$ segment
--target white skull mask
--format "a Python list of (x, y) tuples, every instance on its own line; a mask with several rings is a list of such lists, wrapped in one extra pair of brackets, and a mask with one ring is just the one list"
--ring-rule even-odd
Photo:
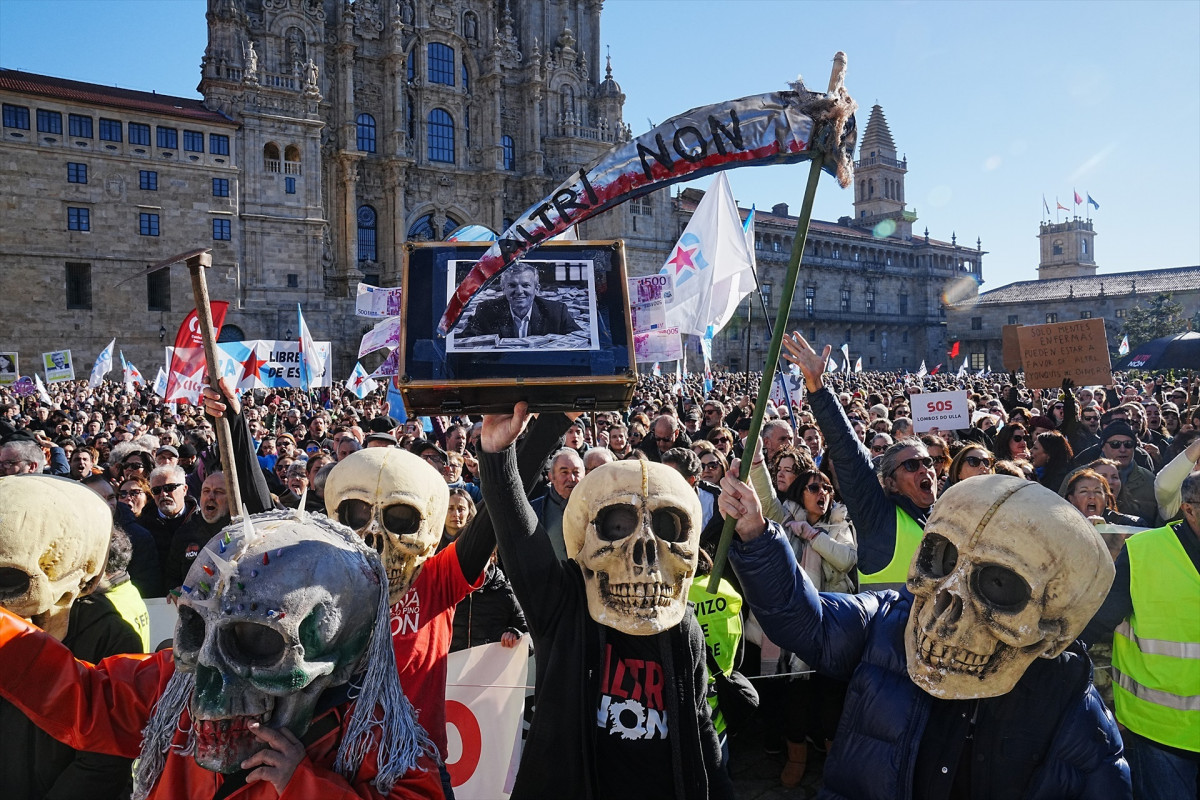
[(291, 513), (271, 512), (253, 517), (253, 528), (238, 521), (209, 542), (193, 563), (181, 592), (173, 653), (178, 671), (196, 676), (189, 708), (195, 735), (195, 761), (204, 768), (223, 773), (235, 772), (246, 758), (267, 746), (247, 729), (250, 722), (304, 736), (319, 697), (327, 688), (348, 682), (361, 661), (374, 625), (382, 588), (371, 563), (375, 555), (351, 532), (318, 515), (299, 519)]
[(611, 463), (589, 472), (572, 491), (562, 521), (567, 554), (582, 567), (590, 615), (599, 623), (632, 635), (651, 635), (677, 626), (685, 613), (688, 584), (696, 569), (702, 509), (695, 491), (673, 467), (640, 460)]
[(390, 603), (399, 603), (416, 577), (423, 562), (435, 552), (445, 523), (449, 494), (445, 479), (429, 464), (414, 454), (394, 447), (363, 449), (344, 458), (330, 471), (325, 487), (325, 501), (328, 515), (349, 526), (380, 554), (388, 575)]
[(914, 598), (904, 638), (910, 678), (929, 694), (946, 699), (969, 699), (999, 696), (1010, 691), (1036, 657), (1055, 658), (1070, 645), (1103, 602), (1114, 576), (1113, 563), (1099, 534), (1074, 507), (1041, 485), (1010, 476), (993, 475), (971, 478), (948, 489), (935, 506), (908, 574), (907, 585)]
[(69, 479), (39, 475), (15, 475), (0, 478), (0, 604), (61, 639), (65, 634), (71, 606), (76, 598), (90, 590), (102, 574), (106, 562), (112, 527), (112, 512), (101, 498), (89, 488)]

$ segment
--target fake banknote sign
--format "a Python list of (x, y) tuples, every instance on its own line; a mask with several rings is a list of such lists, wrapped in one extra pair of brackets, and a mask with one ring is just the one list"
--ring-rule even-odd
[(487, 283), (531, 249), (572, 226), (629, 200), (666, 186), (738, 166), (796, 163), (821, 154), (825, 168), (837, 177), (843, 188), (851, 182), (856, 134), (853, 115), (854, 103), (842, 87), (824, 93), (808, 91), (798, 79), (789, 91), (771, 92), (695, 109), (672, 118), (639, 137), (617, 145), (589, 167), (578, 170), (541, 201), (528, 208), (483, 255), (451, 297), (438, 327), (443, 336), (451, 330), (473, 296)]

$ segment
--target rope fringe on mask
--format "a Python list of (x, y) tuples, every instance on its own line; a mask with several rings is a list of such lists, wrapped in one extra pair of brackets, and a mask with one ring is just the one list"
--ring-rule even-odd
[(186, 732), (186, 743), (181, 747), (172, 745), (172, 741), (181, 721), (194, 687), (194, 674), (176, 670), (155, 705), (143, 733), (143, 741), (134, 777), (132, 800), (145, 800), (160, 776), (164, 768), (167, 753), (172, 750), (183, 756), (192, 755), (195, 745), (195, 732), (194, 727)]

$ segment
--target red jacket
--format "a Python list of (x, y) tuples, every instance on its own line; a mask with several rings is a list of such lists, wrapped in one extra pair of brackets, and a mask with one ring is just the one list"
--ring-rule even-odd
[[(148, 655), (117, 655), (105, 659), (95, 666), (76, 660), (60, 642), (0, 608), (0, 693), (46, 732), (75, 749), (136, 758), (140, 752), (143, 728), (175, 669), (171, 650)], [(376, 774), (373, 750), (367, 755), (352, 785), (331, 768), (351, 704), (342, 704), (325, 713), (338, 715), (339, 726), (309, 746), (280, 800), (349, 800), (353, 798), (384, 798), (370, 783)], [(226, 776), (201, 768), (191, 757), (169, 752), (161, 776), (151, 792), (151, 800), (210, 800)], [(410, 770), (388, 793), (389, 800), (440, 800), (443, 796), (437, 765), (426, 757), (420, 770)], [(231, 800), (253, 800), (277, 797), (274, 787), (269, 782), (257, 781), (230, 794)], [(173, 744), (182, 746), (187, 738), (177, 730)], [(185, 709), (179, 728), (191, 729)]]

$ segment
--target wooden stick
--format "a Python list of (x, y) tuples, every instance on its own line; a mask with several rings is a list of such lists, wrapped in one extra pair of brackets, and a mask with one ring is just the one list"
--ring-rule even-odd
[[(187, 257), (186, 263), (189, 270), (206, 361), (206, 371), (209, 385), (220, 394), (216, 340), (207, 284), (204, 270), (212, 265), (211, 252), (206, 251)], [(228, 506), (231, 518), (242, 515), (243, 511), (233, 451), (230, 424), (222, 414), (215, 422), (215, 427), (227, 494)]]

